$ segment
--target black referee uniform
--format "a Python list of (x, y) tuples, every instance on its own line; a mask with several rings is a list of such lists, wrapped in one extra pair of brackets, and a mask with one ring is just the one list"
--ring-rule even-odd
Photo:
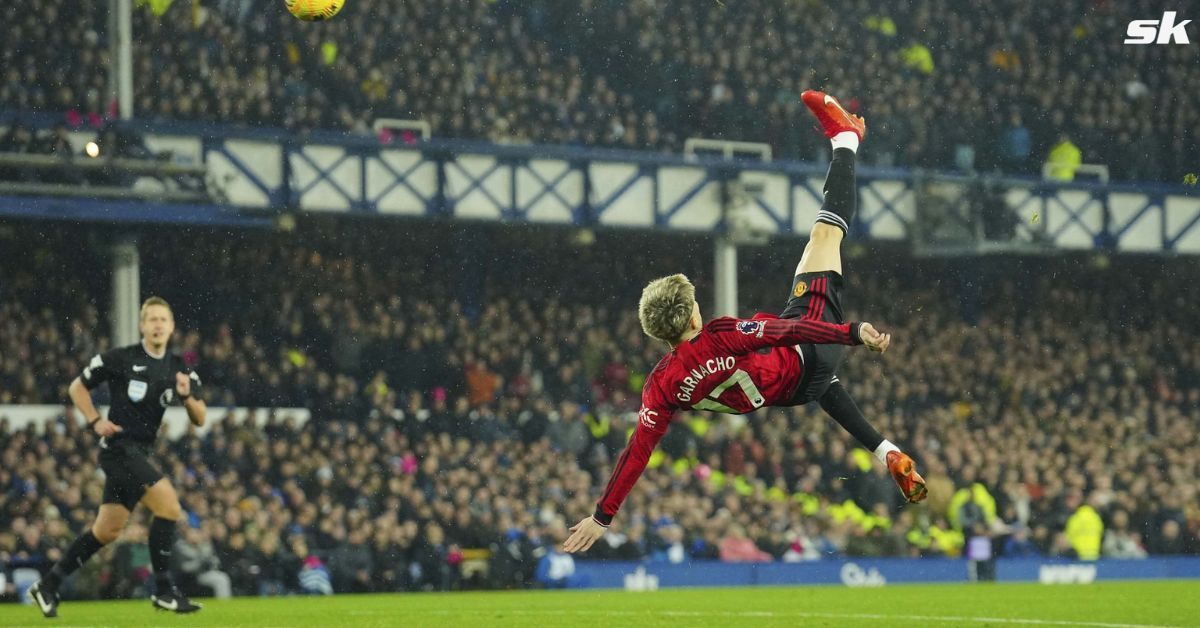
[(114, 349), (94, 357), (82, 372), (81, 381), (91, 391), (106, 381), (109, 385), (111, 404), (108, 420), (120, 426), (123, 430), (110, 437), (101, 437), (99, 462), (106, 475), (103, 503), (118, 503), (131, 511), (139, 501), (145, 491), (164, 476), (148, 459), (167, 407), (177, 400), (176, 373), (182, 372), (190, 376), (191, 397), (201, 398), (200, 376), (177, 355), (169, 353), (160, 358), (152, 357), (141, 343)]
[[(114, 349), (92, 358), (78, 379), (90, 391), (104, 383), (109, 385), (111, 403), (108, 420), (123, 429), (111, 436), (100, 438), (99, 462), (106, 475), (103, 503), (119, 505), (131, 512), (149, 489), (164, 477), (149, 458), (167, 406), (178, 401), (176, 378), (178, 373), (185, 373), (190, 379), (189, 396), (199, 398), (201, 387), (200, 377), (177, 355), (166, 353), (160, 357), (153, 356), (140, 344)], [(194, 612), (200, 609), (177, 590), (170, 572), (170, 558), (177, 521), (154, 516), (149, 525), (149, 543), (156, 593), (151, 598), (154, 608), (182, 613)], [(104, 546), (89, 528), (70, 545), (62, 557), (28, 593), (46, 617), (57, 617), (58, 591), (64, 580)]]

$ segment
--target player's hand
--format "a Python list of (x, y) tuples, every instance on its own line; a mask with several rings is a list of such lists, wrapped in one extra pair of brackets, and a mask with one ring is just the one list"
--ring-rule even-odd
[(883, 353), (890, 346), (891, 334), (879, 332), (870, 323), (864, 322), (860, 324), (859, 334), (863, 344), (871, 350), (876, 352)]
[(189, 397), (191, 393), (189, 376), (181, 372), (177, 372), (176, 375), (176, 387), (175, 385), (176, 392), (181, 399)]
[(606, 528), (589, 516), (570, 528), (572, 535), (563, 543), (563, 550), (568, 553), (585, 552), (598, 540), (605, 534)]
[(124, 430), (122, 427), (106, 419), (101, 419), (94, 424), (93, 429), (100, 437), (110, 437)]

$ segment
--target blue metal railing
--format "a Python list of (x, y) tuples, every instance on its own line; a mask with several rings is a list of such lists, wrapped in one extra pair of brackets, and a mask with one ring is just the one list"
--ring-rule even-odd
[[(635, 151), (564, 146), (500, 145), (476, 141), (440, 139), (413, 144), (381, 144), (376, 137), (321, 131), (298, 135), (283, 130), (173, 122), (168, 123), (120, 122), (152, 140), (170, 138), (182, 163), (202, 161), (218, 188), (225, 186), (229, 206), (258, 212), (305, 211), (395, 214), (520, 222), (541, 222), (587, 226), (626, 226), (709, 231), (727, 231), (739, 224), (766, 234), (805, 235), (819, 206), (825, 167), (817, 163), (728, 161), (713, 156), (684, 157)], [(1059, 248), (1200, 253), (1200, 196), (1195, 188), (1155, 183), (1049, 182), (1027, 177), (969, 175), (862, 166), (858, 170), (860, 208), (856, 233), (877, 240), (913, 238), (918, 206), (927, 207), (928, 183), (962, 191), (981, 185), (1005, 195), (1011, 212), (1024, 222), (1021, 235)], [(731, 194), (730, 184), (761, 187), (762, 193), (740, 197)], [(31, 125), (44, 126), (54, 121), (52, 116), (22, 116)], [(0, 203), (0, 211), (12, 213), (13, 199)], [(0, 125), (14, 116), (0, 113)], [(945, 202), (962, 204), (952, 194)]]

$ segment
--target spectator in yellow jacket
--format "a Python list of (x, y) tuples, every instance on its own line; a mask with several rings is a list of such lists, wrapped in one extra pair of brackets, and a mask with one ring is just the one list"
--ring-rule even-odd
[(1046, 164), (1046, 177), (1053, 180), (1066, 181), (1072, 181), (1082, 161), (1082, 154), (1080, 149), (1073, 143), (1068, 135), (1064, 133), (1060, 137), (1059, 142), (1050, 150)]
[(1104, 530), (1104, 525), (1100, 515), (1093, 506), (1094, 498), (1085, 504), (1079, 505), (1080, 499), (1078, 493), (1072, 493), (1068, 498), (1068, 505), (1078, 505), (1071, 516), (1067, 520), (1065, 531), (1067, 539), (1080, 560), (1094, 560), (1099, 559)]

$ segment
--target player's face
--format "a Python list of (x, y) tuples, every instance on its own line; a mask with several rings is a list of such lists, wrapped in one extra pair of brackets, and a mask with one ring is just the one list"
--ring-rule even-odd
[(693, 328), (698, 329), (703, 328), (703, 320), (698, 301), (694, 303), (692, 317), (691, 321)]
[(167, 307), (159, 305), (148, 306), (139, 325), (140, 330), (147, 343), (152, 346), (160, 347), (166, 344), (175, 329), (174, 321), (171, 312)]

